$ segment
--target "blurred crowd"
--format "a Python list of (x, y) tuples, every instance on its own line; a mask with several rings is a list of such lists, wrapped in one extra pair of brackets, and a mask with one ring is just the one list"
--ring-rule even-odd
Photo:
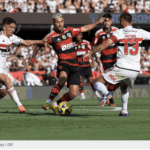
[(9, 54), (6, 65), (7, 71), (11, 72), (18, 71), (30, 70), (31, 71), (41, 71), (45, 70), (47, 72), (51, 72), (52, 70), (56, 70), (57, 66), (57, 62), (58, 58), (52, 47), (50, 45), (46, 50), (44, 47), (40, 49), (36, 57), (36, 63), (33, 64), (33, 66), (30, 66), (28, 63), (28, 62), (32, 56), (34, 48), (34, 44), (33, 46), (28, 46), (28, 47), (23, 45), (19, 45), (12, 48)]
[(27, 12), (31, 13), (35, 12), (40, 13), (47, 13), (49, 12), (54, 13), (59, 12), (65, 14), (74, 14), (80, 12), (84, 13), (88, 13), (92, 12), (97, 13), (109, 12), (116, 13), (127, 12), (131, 14), (138, 13), (147, 12), (145, 13), (150, 13), (150, 0), (0, 0), (0, 11), (12, 13), (20, 12), (27, 13)]

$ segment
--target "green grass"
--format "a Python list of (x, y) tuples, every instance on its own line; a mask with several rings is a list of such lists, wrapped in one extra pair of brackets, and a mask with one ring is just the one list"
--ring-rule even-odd
[(21, 101), (27, 110), (26, 114), (19, 114), (18, 110), (16, 106), (13, 101), (9, 100), (4, 100), (0, 101), (0, 140), (150, 140), (150, 98), (136, 98), (134, 99), (129, 99), (128, 109), (130, 117), (119, 117), (118, 115), (120, 112), (121, 102), (119, 99), (115, 99), (115, 102), (118, 108), (106, 106), (104, 107), (99, 107), (98, 104), (99, 101), (96, 99), (87, 99), (84, 101), (80, 101), (76, 99), (70, 102), (72, 104), (73, 110), (70, 116), (64, 116), (54, 115), (51, 110), (44, 111), (41, 107), (45, 102), (45, 100), (25, 100)]

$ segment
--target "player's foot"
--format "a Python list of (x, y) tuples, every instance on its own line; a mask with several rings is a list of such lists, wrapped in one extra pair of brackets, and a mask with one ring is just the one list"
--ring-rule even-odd
[(126, 113), (119, 112), (121, 113), (117, 116), (129, 116), (129, 113), (128, 112)]
[(20, 114), (27, 112), (26, 111), (26, 110), (23, 105), (20, 105), (18, 108), (20, 112)]
[(50, 106), (50, 104), (49, 103), (45, 103), (42, 107), (44, 110), (48, 110)]
[(112, 97), (112, 93), (109, 93), (105, 96), (107, 97), (102, 98), (99, 103), (99, 106), (104, 106), (107, 101)]
[(109, 104), (109, 106), (111, 106), (115, 107), (117, 105), (115, 104)]
[(56, 102), (54, 102), (54, 103), (50, 105), (50, 108), (53, 110), (55, 114), (59, 114), (58, 110), (58, 106)]
[(86, 98), (82, 96), (80, 99), (80, 101), (82, 101), (86, 99)]

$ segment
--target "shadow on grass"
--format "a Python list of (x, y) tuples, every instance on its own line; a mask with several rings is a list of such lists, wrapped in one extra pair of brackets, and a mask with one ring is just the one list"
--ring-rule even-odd
[(80, 114), (72, 114), (69, 116), (63, 116), (57, 115), (53, 113), (41, 113), (43, 114), (39, 113), (30, 113), (28, 112), (21, 114), (18, 112), (4, 111), (6, 112), (1, 112), (0, 111), (0, 116), (3, 116), (1, 114), (10, 114), (21, 115), (25, 115), (38, 116), (42, 116), (47, 115), (51, 116), (66, 117), (75, 117), (88, 118), (94, 116), (98, 116), (102, 117), (111, 116), (109, 115), (96, 115), (90, 114), (92, 115), (88, 114), (82, 114), (84, 115)]

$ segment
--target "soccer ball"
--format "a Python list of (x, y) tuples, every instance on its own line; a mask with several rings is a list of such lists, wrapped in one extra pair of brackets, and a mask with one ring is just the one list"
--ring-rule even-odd
[(65, 116), (69, 116), (72, 111), (72, 107), (69, 102), (61, 102), (58, 107), (58, 111), (60, 115)]

